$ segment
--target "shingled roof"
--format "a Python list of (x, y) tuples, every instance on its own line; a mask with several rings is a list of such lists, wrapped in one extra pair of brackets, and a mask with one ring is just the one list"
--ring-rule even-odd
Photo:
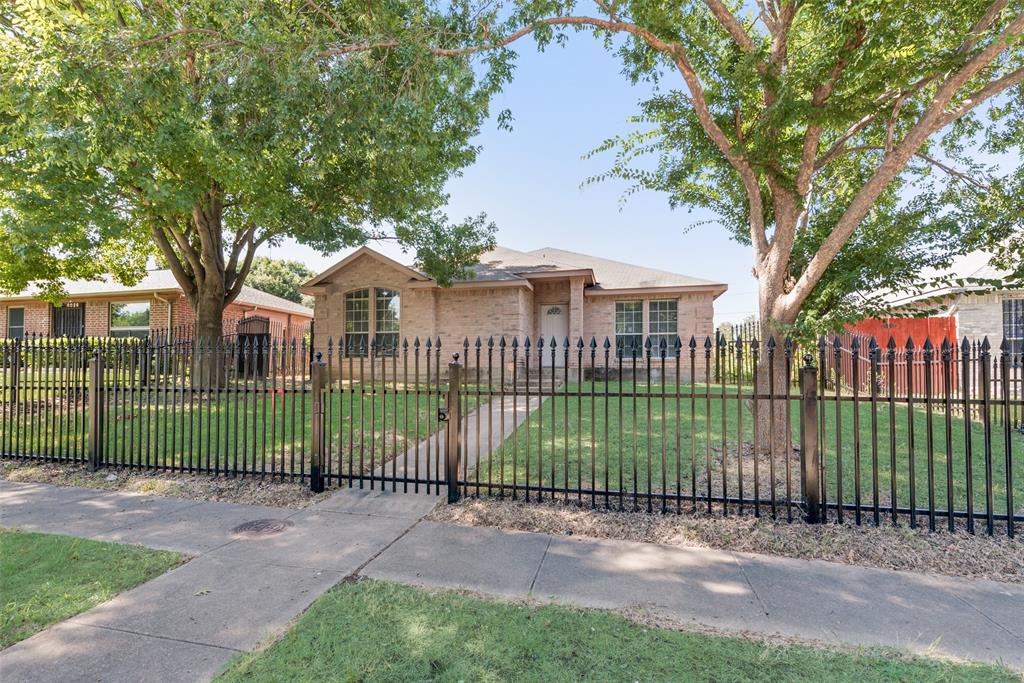
[[(146, 294), (180, 292), (182, 290), (169, 269), (148, 271), (138, 283), (129, 286), (118, 283), (109, 274), (95, 280), (67, 280), (62, 283), (69, 298), (109, 296), (118, 296), (132, 294)], [(313, 312), (310, 308), (275, 295), (244, 285), (235, 303), (289, 313), (296, 313), (312, 317)], [(7, 296), (0, 296), (0, 301), (27, 300), (38, 298), (40, 294), (39, 287), (31, 285), (17, 295)]]
[(570, 271), (589, 271), (592, 275), (591, 290), (607, 290), (657, 288), (705, 288), (726, 290), (727, 284), (560, 249), (547, 247), (527, 252), (523, 252), (499, 246), (481, 256), (480, 263), (472, 268), (477, 280), (491, 281), (527, 279), (532, 275)]

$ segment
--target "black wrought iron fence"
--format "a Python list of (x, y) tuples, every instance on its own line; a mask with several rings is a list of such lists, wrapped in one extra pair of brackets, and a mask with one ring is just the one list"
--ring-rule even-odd
[(313, 486), (367, 486), (402, 491), (567, 500), (587, 505), (652, 511), (768, 515), (774, 518), (910, 524), (1013, 534), (1022, 517), (1021, 414), (1024, 403), (1020, 365), (1007, 348), (927, 343), (921, 349), (838, 337), (804, 349), (787, 340), (646, 339), (642, 346), (619, 347), (609, 340), (558, 340), (481, 337), (450, 349), (438, 339), (382, 345), (331, 339), (293, 342), (106, 340), (101, 343), (38, 339), (2, 341), (0, 449), (7, 458), (295, 480)]

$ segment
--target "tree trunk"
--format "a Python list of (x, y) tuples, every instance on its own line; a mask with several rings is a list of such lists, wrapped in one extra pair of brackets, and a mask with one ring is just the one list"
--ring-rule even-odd
[(193, 338), (193, 372), (199, 386), (206, 387), (222, 385), (227, 375), (224, 354), (216, 353), (218, 341), (223, 337), (223, 316), (226, 306), (223, 288), (198, 281), (195, 309), (195, 328)]
[[(776, 292), (762, 283), (761, 287), (759, 356), (756, 368), (757, 394), (763, 396), (781, 397), (788, 393), (791, 379), (789, 369), (799, 367), (798, 351), (793, 350), (787, 364), (786, 335), (780, 332), (780, 326), (792, 323), (796, 315), (779, 315), (776, 306), (777, 301), (782, 292)], [(781, 398), (765, 398), (755, 402), (757, 431), (755, 447), (757, 455), (790, 456), (786, 452), (787, 444), (794, 442), (790, 434), (790, 421), (787, 417), (787, 401)], [(791, 406), (790, 413), (794, 412)]]

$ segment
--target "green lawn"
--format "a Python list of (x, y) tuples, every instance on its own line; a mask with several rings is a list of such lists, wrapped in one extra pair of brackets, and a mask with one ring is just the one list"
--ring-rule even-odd
[[(312, 444), (312, 396), (308, 393), (292, 393), (260, 382), (229, 386), (213, 392), (190, 392), (120, 388), (106, 393), (105, 458), (110, 464), (176, 468), (207, 467), (221, 471), (259, 471), (289, 473), (302, 471)], [(427, 385), (397, 385), (389, 384), (346, 384), (340, 393), (335, 386), (324, 406), (329, 443), (330, 471), (367, 471), (403, 453), (418, 440), (438, 431), (437, 408), (444, 400), (438, 393), (448, 387), (434, 385), (428, 394)], [(24, 405), (2, 428), (21, 445), (11, 451), (56, 456), (86, 453), (88, 416), (84, 400), (73, 403), (42, 402), (27, 392), (21, 399), (36, 406), (32, 415)], [(476, 404), (470, 396), (469, 406)]]
[[(554, 396), (531, 414), (529, 420), (493, 454), (490, 463), (483, 461), (478, 470), (484, 478), (490, 466), (494, 482), (512, 483), (602, 490), (647, 491), (705, 495), (710, 480), (712, 495), (722, 495), (724, 465), (727, 494), (737, 496), (742, 475), (744, 496), (752, 496), (756, 479), (761, 499), (770, 500), (773, 480), (778, 500), (785, 496), (787, 473), (786, 444), (778, 443), (774, 459), (767, 453), (753, 457), (754, 423), (751, 403), (735, 398), (736, 387), (726, 387), (726, 398), (647, 398), (648, 385), (637, 384), (634, 399), (632, 382), (608, 383), (608, 392), (625, 394), (604, 399), (604, 382), (566, 385), (566, 392), (583, 392), (583, 398)], [(928, 507), (928, 417), (922, 403), (909, 413), (906, 404), (896, 404), (893, 438), (896, 451), (890, 449), (890, 418), (888, 405), (880, 401), (876, 413), (879, 502), (884, 507), (890, 500), (894, 472), (898, 505), (909, 504), (911, 451), (914, 457), (915, 502), (920, 507)], [(842, 472), (842, 501), (854, 503), (859, 469), (861, 502), (872, 504), (872, 428), (870, 404), (838, 403), (839, 432), (836, 401), (828, 399), (824, 406), (825, 435), (823, 451), (829, 500), (836, 501), (840, 491), (837, 473)], [(947, 455), (944, 413), (936, 407), (931, 421), (936, 509), (947, 508), (947, 457), (952, 468), (953, 500), (956, 509), (967, 509), (967, 476), (965, 434), (971, 433), (974, 510), (985, 511), (985, 485), (984, 430), (982, 424), (954, 413), (951, 428), (951, 446)], [(1002, 428), (994, 427), (992, 441), (993, 500), (996, 513), (1006, 511), (1007, 479)], [(1014, 458), (1012, 483), (1016, 510), (1024, 507), (1024, 436), (1013, 431), (1010, 442)], [(799, 459), (790, 451), (789, 476), (794, 497), (799, 496)], [(790, 402), (793, 446), (799, 445), (799, 402)], [(705, 386), (664, 386), (665, 393), (703, 394)], [(785, 400), (775, 403), (780, 416), (786, 412)], [(911, 450), (908, 426), (913, 425), (915, 446)], [(859, 412), (859, 429), (854, 429), (854, 411)], [(656, 394), (663, 391), (661, 383), (649, 387)], [(859, 435), (860, 463), (857, 468), (856, 447)], [(721, 387), (711, 386), (711, 393), (721, 392)]]
[(539, 607), (492, 601), (450, 593), (435, 593), (383, 582), (364, 580), (339, 585), (316, 601), (284, 638), (263, 651), (236, 658), (220, 681), (282, 681), (286, 680), (369, 681), (781, 681), (1018, 681), (1009, 671), (983, 665), (951, 663), (879, 652), (848, 653), (797, 646), (777, 646), (741, 639), (677, 632), (636, 625), (613, 613), (551, 606)]
[(0, 648), (9, 646), (51, 625), (87, 610), (122, 592), (159, 575), (181, 562), (181, 556), (176, 553), (50, 534), (30, 533), (0, 528)]

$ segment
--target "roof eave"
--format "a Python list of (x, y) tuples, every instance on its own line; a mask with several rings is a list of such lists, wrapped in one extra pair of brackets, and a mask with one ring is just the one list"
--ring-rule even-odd
[(701, 293), (705, 292), (710, 293), (716, 298), (728, 290), (728, 285), (721, 283), (709, 283), (705, 284), (681, 285), (617, 288), (590, 288), (584, 290), (584, 295), (590, 297), (653, 295)]

